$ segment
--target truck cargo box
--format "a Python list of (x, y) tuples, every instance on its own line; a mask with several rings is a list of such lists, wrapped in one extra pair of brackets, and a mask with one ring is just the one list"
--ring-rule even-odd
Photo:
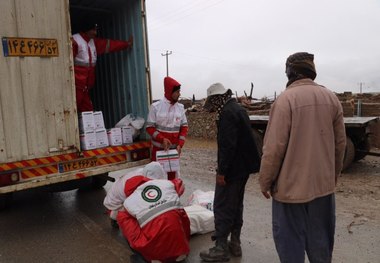
[(125, 40), (132, 35), (134, 40), (132, 49), (104, 55), (98, 57), (96, 73), (96, 85), (91, 93), (95, 111), (101, 111), (104, 118), (105, 128), (110, 129), (122, 118), (129, 113), (146, 119), (151, 98), (148, 47), (145, 15), (145, 0), (114, 0), (110, 1), (96, 0), (65, 0), (57, 1), (35, 0), (0, 0), (0, 34), (2, 38), (2, 47), (0, 60), (0, 194), (102, 174), (119, 169), (140, 165), (149, 161), (149, 144), (147, 136), (144, 130), (132, 144), (86, 151), (81, 150), (78, 114), (76, 105), (71, 38), (87, 20), (95, 21), (99, 26), (98, 37)]

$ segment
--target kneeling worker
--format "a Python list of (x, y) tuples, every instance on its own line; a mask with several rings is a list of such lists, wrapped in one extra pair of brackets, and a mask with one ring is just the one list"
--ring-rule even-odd
[(190, 250), (189, 244), (190, 234), (190, 221), (180, 202), (180, 197), (184, 191), (184, 187), (181, 179), (168, 180), (161, 177), (165, 173), (161, 165), (157, 162), (152, 162), (145, 167), (143, 172), (147, 177), (141, 175), (133, 177), (127, 180), (124, 185), (124, 191), (126, 198), (124, 202), (124, 206), (125, 210), (119, 211), (117, 215), (117, 222), (124, 236), (133, 250), (140, 254), (143, 258), (149, 262), (153, 261), (160, 262), (177, 262), (186, 258)]

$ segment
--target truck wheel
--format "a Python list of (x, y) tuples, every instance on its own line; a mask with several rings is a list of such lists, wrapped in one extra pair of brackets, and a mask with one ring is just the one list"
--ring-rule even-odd
[(41, 189), (42, 189), (48, 192), (62, 192), (69, 191), (77, 189), (82, 189), (87, 187), (92, 183), (91, 178), (87, 177), (87, 178), (78, 179), (76, 180), (72, 180), (64, 182), (53, 184), (41, 187)]
[(253, 136), (255, 140), (258, 152), (260, 156), (261, 157), (263, 153), (263, 149), (262, 151), (263, 145), (263, 135), (260, 131), (256, 129), (252, 129)]
[(360, 150), (365, 152), (363, 152), (355, 151), (355, 156), (354, 161), (357, 161), (362, 159), (368, 154), (366, 153), (370, 151), (370, 144), (368, 138), (364, 138), (364, 139), (357, 143), (356, 146), (356, 150)]
[(4, 194), (0, 194), (0, 211), (7, 209), (11, 207), (12, 199), (13, 196), (12, 193), (8, 193)]
[(346, 137), (346, 146), (344, 158), (343, 162), (343, 166), (342, 170), (344, 171), (354, 160), (355, 156), (355, 147), (350, 137)]
[(102, 189), (106, 184), (108, 180), (105, 178), (108, 174), (109, 173), (104, 173), (106, 174), (103, 174), (95, 176), (92, 177), (92, 182), (91, 184), (93, 189)]

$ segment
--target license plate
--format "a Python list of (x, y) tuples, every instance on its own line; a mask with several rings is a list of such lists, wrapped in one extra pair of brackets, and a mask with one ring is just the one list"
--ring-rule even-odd
[(72, 161), (61, 163), (58, 164), (58, 168), (60, 173), (66, 172), (83, 169), (97, 166), (98, 164), (98, 160), (95, 156), (95, 158), (83, 159)]
[(57, 39), (49, 39), (29, 38), (7, 37), (2, 37), (3, 48), (3, 52), (5, 57), (16, 56), (20, 56), (22, 57), (27, 56), (50, 57), (55, 57), (59, 55), (58, 50), (58, 43)]

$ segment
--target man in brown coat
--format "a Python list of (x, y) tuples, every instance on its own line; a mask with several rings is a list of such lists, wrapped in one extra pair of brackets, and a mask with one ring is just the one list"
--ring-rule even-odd
[(289, 80), (286, 89), (279, 97), (272, 106), (267, 129), (265, 134), (259, 181), (262, 193), (267, 198), (273, 197), (272, 208), (273, 235), (277, 251), (281, 262), (304, 262), (306, 250), (310, 262), (331, 262), (334, 243), (335, 223), (335, 198), (334, 193), (337, 179), (342, 169), (346, 139), (342, 107), (336, 95), (326, 88), (315, 83), (316, 72), (314, 64), (314, 55), (304, 52), (300, 52), (289, 56), (286, 62), (286, 74)]

